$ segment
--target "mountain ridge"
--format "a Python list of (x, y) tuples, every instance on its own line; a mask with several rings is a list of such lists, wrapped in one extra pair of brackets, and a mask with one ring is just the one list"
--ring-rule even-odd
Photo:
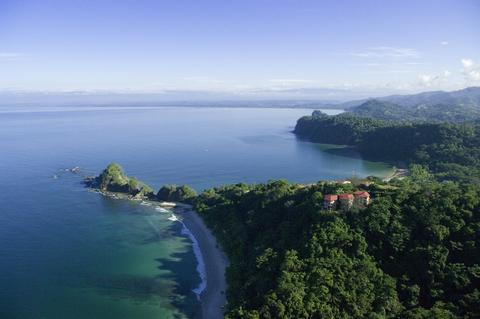
[(480, 87), (468, 87), (463, 89), (452, 91), (429, 91), (412, 94), (400, 95), (400, 94), (375, 97), (364, 99), (353, 100), (331, 105), (337, 107), (341, 106), (346, 110), (354, 108), (363, 104), (368, 101), (373, 99), (397, 104), (401, 106), (415, 106), (424, 105), (447, 104), (465, 105), (474, 106), (480, 108)]

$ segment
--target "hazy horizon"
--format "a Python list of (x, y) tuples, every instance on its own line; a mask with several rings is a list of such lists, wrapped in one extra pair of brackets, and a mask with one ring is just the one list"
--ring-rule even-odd
[[(395, 92), (390, 95), (380, 95), (356, 94), (352, 92), (347, 92), (342, 96), (330, 99), (300, 97), (296, 98), (292, 95), (287, 95), (283, 97), (253, 96), (220, 94), (198, 91), (177, 91), (154, 94), (140, 93), (90, 92), (0, 92), (0, 106), (14, 106), (18, 105), (27, 106), (82, 106), (86, 105), (99, 106), (209, 106), (214, 107), (219, 106), (244, 107), (279, 107), (310, 108), (341, 107), (342, 103), (359, 101), (396, 96)], [(436, 91), (424, 91), (418, 93), (427, 93)], [(479, 89), (480, 87), (469, 87)], [(408, 96), (408, 94), (400, 96)]]
[(0, 2), (0, 92), (2, 96), (38, 94), (42, 95), (93, 94), (156, 95), (164, 100), (186, 99), (182, 94), (193, 100), (229, 100), (286, 99), (345, 100), (394, 94), (405, 94), (437, 90), (454, 90), (480, 85), (480, 49), (478, 21), (480, 1), (399, 1), (395, 2), (363, 1), (231, 1), (141, 1), (120, 3), (111, 1), (6, 1)]

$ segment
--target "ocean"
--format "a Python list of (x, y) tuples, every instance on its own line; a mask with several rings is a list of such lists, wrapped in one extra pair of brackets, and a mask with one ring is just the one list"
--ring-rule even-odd
[[(323, 179), (340, 179), (352, 176), (384, 175), (392, 170), (387, 164), (365, 161), (353, 152), (332, 152), (328, 147), (299, 140), (291, 133), (297, 118), (310, 114), (312, 110), (291, 109), (154, 107), (0, 107), (0, 287), (0, 319), (21, 318), (69, 319), (78, 318), (191, 318), (199, 311), (195, 292), (202, 284), (191, 239), (178, 221), (170, 220), (171, 215), (138, 203), (108, 198), (86, 190), (81, 183), (81, 176), (97, 174), (112, 161), (119, 163), (128, 174), (148, 183), (156, 190), (163, 184), (188, 184), (199, 191), (209, 187), (239, 182), (254, 183), (277, 179), (308, 183)], [(66, 170), (77, 166), (81, 169), (79, 175)]]

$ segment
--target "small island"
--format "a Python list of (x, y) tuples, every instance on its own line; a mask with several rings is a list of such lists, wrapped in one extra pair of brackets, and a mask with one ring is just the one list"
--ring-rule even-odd
[(107, 167), (101, 174), (96, 177), (86, 177), (84, 180), (85, 185), (104, 194), (115, 195), (122, 195), (135, 200), (147, 200), (165, 202), (174, 202), (178, 203), (191, 204), (193, 199), (197, 196), (196, 190), (186, 185), (177, 186), (175, 185), (163, 185), (156, 194), (150, 186), (134, 177), (127, 176), (120, 165), (116, 163), (110, 163)]

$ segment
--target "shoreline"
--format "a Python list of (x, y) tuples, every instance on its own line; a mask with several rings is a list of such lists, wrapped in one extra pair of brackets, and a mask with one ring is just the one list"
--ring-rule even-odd
[(394, 168), (393, 172), (383, 178), (382, 177), (382, 181), (387, 182), (395, 178), (403, 178), (409, 175), (409, 170), (407, 169)]
[[(205, 277), (205, 286), (200, 285), (197, 289), (201, 290), (199, 296), (202, 309), (202, 318), (207, 319), (223, 318), (223, 311), (226, 301), (226, 293), (227, 285), (225, 275), (225, 270), (228, 265), (228, 260), (224, 252), (220, 249), (216, 239), (204, 223), (200, 216), (191, 207), (185, 206), (175, 211), (181, 219), (183, 225), (192, 235), (196, 239), (196, 243), (192, 240), (194, 247), (197, 243), (204, 263)], [(201, 261), (197, 260), (199, 263), (197, 270), (202, 268)]]
[(227, 285), (225, 275), (225, 270), (229, 263), (226, 256), (219, 246), (214, 236), (191, 205), (180, 203), (162, 202), (147, 200), (135, 199), (126, 194), (90, 189), (90, 191), (115, 199), (120, 199), (136, 201), (141, 205), (153, 207), (154, 209), (161, 208), (161, 214), (167, 211), (173, 215), (167, 218), (173, 222), (180, 222), (182, 225), (182, 234), (189, 238), (192, 243), (192, 247), (197, 263), (196, 270), (200, 277), (200, 284), (192, 290), (196, 294), (201, 306), (202, 319), (212, 319), (223, 318), (224, 307), (226, 303), (226, 293)]

